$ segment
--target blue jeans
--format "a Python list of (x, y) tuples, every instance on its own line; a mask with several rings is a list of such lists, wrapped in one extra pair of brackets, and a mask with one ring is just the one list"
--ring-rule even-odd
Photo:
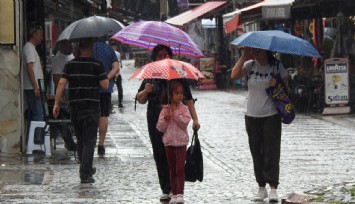
[[(29, 90), (24, 90), (27, 102), (29, 118), (28, 116), (28, 132), (29, 130), (31, 121), (44, 121), (44, 114), (42, 102), (40, 97), (35, 97), (34, 90), (32, 89), (27, 89)], [(34, 143), (37, 144), (44, 143), (44, 141), (45, 140), (41, 139), (41, 130), (40, 128), (36, 128), (34, 138)]]

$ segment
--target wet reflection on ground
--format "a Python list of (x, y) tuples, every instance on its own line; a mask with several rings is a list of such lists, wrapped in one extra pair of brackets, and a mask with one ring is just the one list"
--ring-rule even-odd
[(20, 169), (16, 171), (10, 170), (9, 168), (14, 165), (23, 165), (46, 164), (60, 165), (67, 164), (71, 164), (78, 163), (75, 156), (73, 152), (71, 152), (64, 150), (56, 150), (52, 151), (52, 155), (49, 157), (45, 156), (44, 153), (39, 152), (35, 152), (31, 155), (13, 154), (0, 154), (0, 191), (7, 185), (36, 185), (47, 184), (50, 182), (53, 175), (53, 172), (47, 169)]
[(1, 169), (0, 182), (5, 185), (10, 184), (14, 184), (33, 185), (38, 185), (42, 184), (45, 172), (43, 169), (42, 171), (36, 170), (36, 172), (32, 171), (20, 170), (20, 171), (2, 170)]
[(50, 156), (46, 156), (45, 157), (44, 152), (38, 151), (34, 151), (33, 154), (28, 155), (16, 154), (0, 154), (0, 165), (3, 166), (25, 164), (27, 165), (32, 164), (68, 164), (77, 163), (77, 155), (72, 151), (68, 151), (64, 149), (58, 149), (56, 150), (52, 150), (52, 155)]

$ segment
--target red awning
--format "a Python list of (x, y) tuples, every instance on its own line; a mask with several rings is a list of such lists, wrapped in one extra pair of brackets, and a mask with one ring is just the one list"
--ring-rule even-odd
[(204, 14), (215, 11), (215, 10), (220, 9), (223, 5), (227, 3), (226, 1), (211, 1), (203, 4), (190, 10), (180, 14), (176, 16), (165, 21), (166, 23), (179, 26), (183, 26), (195, 20), (200, 19), (198, 18), (204, 15)]
[(241, 24), (248, 21), (260, 19), (284, 19), (289, 18), (290, 12), (290, 6), (295, 0), (265, 0), (260, 2), (225, 15), (223, 16), (234, 15), (232, 19), (225, 23), (225, 33), (229, 33), (235, 30)]
[(238, 15), (236, 16), (229, 21), (225, 23), (224, 28), (225, 26), (225, 31), (226, 33), (230, 33), (237, 29), (237, 28), (240, 24), (240, 15)]

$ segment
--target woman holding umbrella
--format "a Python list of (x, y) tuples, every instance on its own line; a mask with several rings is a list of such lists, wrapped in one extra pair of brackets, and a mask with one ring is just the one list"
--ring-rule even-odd
[[(144, 104), (148, 101), (147, 114), (148, 130), (153, 150), (154, 159), (156, 163), (160, 185), (161, 189), (163, 193), (160, 198), (161, 201), (166, 201), (170, 200), (169, 194), (171, 190), (169, 176), (169, 169), (164, 145), (162, 139), (163, 134), (156, 129), (156, 125), (158, 120), (161, 109), (161, 104), (167, 104), (167, 84), (166, 80), (158, 79), (144, 79), (138, 91), (136, 98), (139, 103)], [(194, 105), (194, 101), (189, 86), (186, 79), (177, 79), (183, 84), (184, 90), (184, 103), (188, 106), (191, 116), (193, 120), (193, 128), (198, 130), (200, 126), (197, 115)], [(164, 45), (157, 45), (152, 52), (151, 58), (153, 61), (157, 61), (165, 59), (168, 57), (172, 58), (172, 52), (170, 48)]]
[[(247, 112), (245, 116), (245, 124), (249, 140), (249, 144), (254, 166), (254, 172), (259, 188), (257, 196), (255, 200), (262, 201), (268, 197), (266, 187), (267, 182), (270, 186), (271, 190), (269, 196), (269, 202), (278, 202), (277, 188), (279, 181), (279, 168), (280, 156), (281, 134), (281, 119), (277, 111), (272, 98), (268, 96), (265, 90), (270, 87), (275, 86), (276, 80), (273, 76), (279, 72), (285, 84), (288, 87), (287, 73), (281, 63), (275, 59), (271, 51), (261, 49), (245, 47), (244, 52), (232, 70), (231, 75), (232, 81), (248, 75), (248, 91)], [(254, 60), (247, 60), (252, 58)]]

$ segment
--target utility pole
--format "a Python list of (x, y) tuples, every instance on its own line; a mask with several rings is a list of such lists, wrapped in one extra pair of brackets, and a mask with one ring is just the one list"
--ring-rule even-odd
[(168, 15), (168, 0), (157, 0), (160, 1), (160, 17), (163, 18), (161, 17), (165, 16), (165, 19)]

